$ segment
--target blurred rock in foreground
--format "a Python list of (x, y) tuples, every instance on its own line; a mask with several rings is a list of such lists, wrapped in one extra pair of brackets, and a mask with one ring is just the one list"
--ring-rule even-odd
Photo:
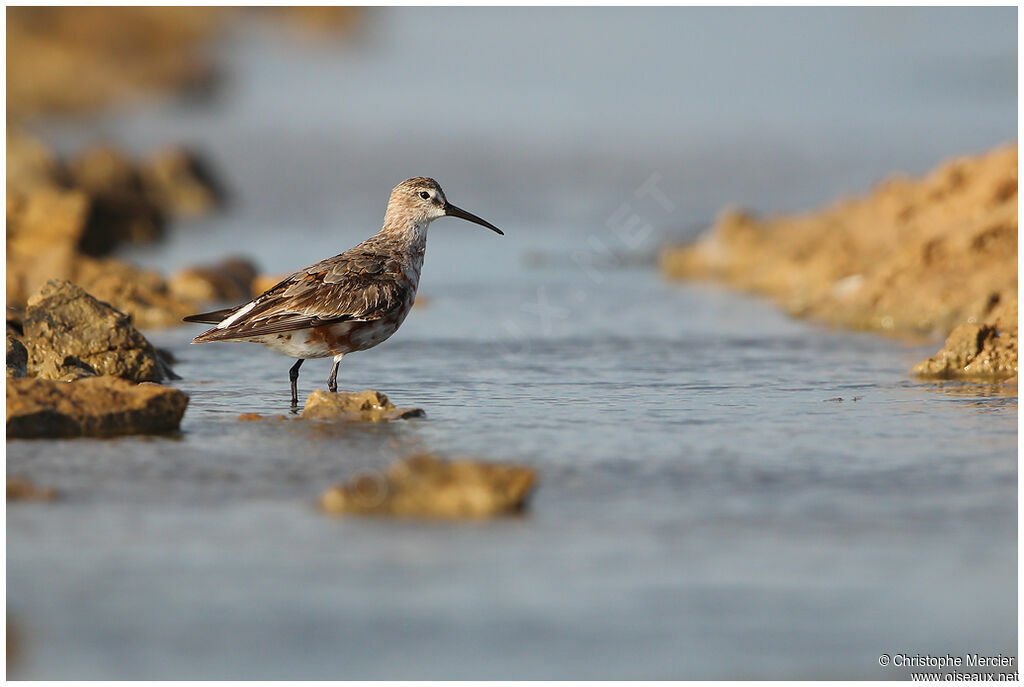
[[(922, 179), (892, 178), (867, 195), (839, 201), (823, 209), (800, 215), (758, 219), (738, 211), (725, 211), (712, 228), (694, 244), (664, 247), (660, 257), (661, 270), (671, 278), (704, 278), (720, 280), (744, 290), (768, 295), (794, 316), (812, 318), (832, 325), (897, 334), (945, 335), (962, 322), (979, 328), (975, 335), (964, 329), (952, 343), (957, 351), (916, 371), (951, 377), (989, 379), (1016, 375), (1017, 228), (1017, 150), (1012, 144), (979, 156), (950, 160)], [(974, 337), (974, 345), (960, 340)], [(1000, 350), (994, 359), (988, 351)]]
[(188, 396), (179, 390), (151, 383), (136, 384), (116, 377), (86, 377), (71, 383), (31, 378), (6, 380), (7, 438), (61, 438), (82, 436), (103, 437), (133, 434), (163, 433), (177, 429), (188, 402)]
[(329, 489), (321, 496), (320, 505), (325, 512), (336, 514), (382, 515), (433, 518), (480, 518), (521, 511), (536, 481), (536, 472), (527, 466), (493, 464), (475, 461), (446, 461), (423, 453), (395, 463), (380, 474), (365, 474)]
[(361, 422), (385, 422), (394, 420), (424, 417), (424, 412), (417, 408), (396, 408), (383, 393), (371, 390), (356, 392), (340, 392), (334, 393), (317, 388), (307, 398), (301, 418), (312, 419)]

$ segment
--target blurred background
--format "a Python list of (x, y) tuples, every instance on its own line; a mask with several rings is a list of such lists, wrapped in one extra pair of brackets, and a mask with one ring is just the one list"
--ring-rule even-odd
[[(271, 277), (341, 252), (377, 231), (391, 187), (409, 176), (433, 176), (453, 202), (503, 228), (504, 239), (451, 219), (434, 223), (420, 291), (425, 302), (390, 343), (342, 364), (342, 387), (383, 389), (399, 404), (425, 407), (427, 422), (333, 434), (284, 432), (234, 420), (239, 412), (282, 412), (288, 361), (254, 346), (187, 346), (197, 327), (146, 332), (175, 355), (191, 402), (179, 438), (8, 442), (8, 469), (62, 490), (65, 500), (8, 510), (8, 622), (20, 639), (9, 675), (21, 678), (905, 678), (877, 666), (880, 652), (1016, 652), (1016, 392), (956, 386), (951, 394), (905, 377), (910, 364), (935, 350), (936, 341), (896, 342), (792, 321), (764, 303), (708, 286), (668, 284), (653, 267), (663, 243), (693, 236), (734, 203), (764, 213), (801, 210), (867, 189), (890, 173), (922, 174), (950, 156), (983, 152), (1017, 137), (1017, 12), (1011, 8), (403, 8), (11, 8), (7, 9), (8, 213), (11, 228), (12, 140), (35, 140), (34, 160), (61, 160), (72, 177), (88, 149), (102, 142), (132, 161), (168, 144), (190, 150), (223, 191), (220, 212), (169, 212), (166, 231), (129, 233), (103, 254), (164, 275), (240, 254)], [(458, 526), (325, 519), (309, 503), (327, 484), (413, 449), (521, 461), (539, 468), (542, 482), (527, 516), (494, 524)], [(305, 365), (303, 394), (324, 382), (327, 365)]]
[[(882, 8), (867, 10), (837, 9), (363, 8), (307, 16), (295, 8), (269, 14), (178, 11), (154, 24), (163, 32), (219, 33), (213, 44), (192, 35), (166, 39), (166, 52), (189, 50), (187, 66), (167, 67), (167, 55), (153, 55), (159, 73), (130, 103), (46, 134), (62, 151), (103, 139), (140, 151), (168, 141), (196, 145), (219, 166), (241, 200), (227, 230), (188, 236), (187, 247), (163, 252), (166, 260), (187, 260), (181, 252), (232, 249), (239, 234), (260, 239), (268, 269), (280, 271), (347, 247), (378, 226), (390, 187), (412, 175), (434, 176), (461, 202), (528, 231), (549, 222), (558, 228), (546, 236), (597, 229), (653, 173), (676, 203), (672, 214), (651, 219), (666, 231), (705, 224), (724, 206), (734, 202), (762, 211), (800, 208), (867, 187), (892, 171), (919, 173), (952, 155), (984, 150), (1014, 137), (1016, 116), (1015, 32), (1009, 10)], [(185, 101), (143, 95), (164, 79), (191, 87)], [(319, 242), (302, 252), (282, 225), (295, 224), (300, 212), (303, 240)], [(443, 241), (465, 231), (435, 231)], [(71, 84), (81, 84), (81, 70), (74, 68)], [(38, 62), (33, 61), (31, 81), (38, 84)], [(106, 62), (132, 63), (114, 54)], [(109, 27), (111, 16), (95, 20)]]

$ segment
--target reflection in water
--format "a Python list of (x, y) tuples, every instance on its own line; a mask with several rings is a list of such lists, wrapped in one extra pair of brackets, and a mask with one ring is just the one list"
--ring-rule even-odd
[(1018, 388), (1016, 382), (987, 383), (945, 380), (934, 382), (924, 383), (919, 386), (924, 390), (954, 397), (961, 406), (977, 408), (983, 410), (993, 410), (1016, 407), (1018, 402)]

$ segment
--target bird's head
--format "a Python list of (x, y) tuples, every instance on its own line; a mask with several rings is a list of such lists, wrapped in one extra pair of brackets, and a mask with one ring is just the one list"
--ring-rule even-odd
[(456, 217), (481, 225), (501, 235), (502, 231), (488, 222), (448, 202), (439, 184), (433, 179), (426, 177), (414, 177), (404, 181), (393, 189), (389, 200), (385, 224), (409, 222), (424, 226), (436, 219), (447, 216)]

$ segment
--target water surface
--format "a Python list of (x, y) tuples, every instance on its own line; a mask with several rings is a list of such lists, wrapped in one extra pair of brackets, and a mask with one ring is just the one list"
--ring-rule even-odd
[[(915, 382), (905, 372), (938, 344), (911, 345), (792, 321), (765, 303), (709, 286), (666, 284), (648, 264), (611, 268), (612, 256), (645, 256), (667, 232), (699, 227), (725, 203), (739, 200), (763, 210), (797, 207), (862, 187), (893, 168), (921, 170), (947, 154), (994, 144), (1015, 135), (1016, 91), (1002, 79), (1017, 39), (999, 12), (763, 12), (738, 23), (729, 12), (636, 13), (539, 10), (543, 22), (514, 11), (382, 12), (361, 48), (301, 48), (251, 29), (226, 49), (235, 81), (217, 103), (200, 110), (153, 104), (73, 127), (54, 122), (48, 132), (68, 146), (98, 131), (141, 149), (163, 140), (191, 139), (221, 164), (237, 201), (225, 215), (176, 226), (168, 242), (127, 255), (163, 271), (241, 251), (272, 271), (286, 271), (344, 250), (377, 229), (388, 189), (407, 175), (432, 173), (455, 202), (506, 229), (506, 238), (451, 219), (433, 225), (421, 290), (429, 300), (386, 345), (344, 359), (341, 387), (380, 389), (400, 405), (423, 407), (427, 418), (382, 426), (320, 427), (237, 421), (239, 413), (287, 413), (289, 360), (249, 344), (188, 345), (198, 326), (150, 334), (174, 353), (191, 402), (178, 436), (110, 440), (8, 441), (8, 471), (62, 490), (61, 502), (8, 508), (8, 604), (24, 645), (11, 674), (22, 678), (905, 678), (877, 667), (879, 653), (1014, 653), (1016, 645), (1017, 397), (995, 386)], [(541, 481), (526, 515), (489, 522), (459, 524), (328, 518), (313, 505), (327, 485), (418, 450), (521, 462), (537, 467)], [(559, 79), (547, 72), (544, 48), (560, 35), (577, 37)], [(328, 360), (303, 365), (299, 392), (325, 386)], [(816, 98), (805, 91), (837, 70), (847, 95)], [(600, 39), (628, 38), (633, 69)], [(762, 99), (728, 85), (764, 83)], [(533, 38), (496, 44), (501, 29)], [(607, 82), (630, 85), (619, 99), (607, 96)], [(978, 81), (976, 64), (997, 64)], [(693, 41), (670, 40), (684, 26)]]

